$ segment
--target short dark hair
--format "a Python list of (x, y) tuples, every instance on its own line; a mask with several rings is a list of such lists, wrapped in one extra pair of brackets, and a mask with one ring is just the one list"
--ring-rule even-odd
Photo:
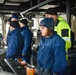
[(48, 8), (45, 13), (46, 14), (57, 15), (57, 11), (53, 8)]
[(23, 19), (19, 21), (25, 25), (29, 24), (28, 23), (27, 19)]

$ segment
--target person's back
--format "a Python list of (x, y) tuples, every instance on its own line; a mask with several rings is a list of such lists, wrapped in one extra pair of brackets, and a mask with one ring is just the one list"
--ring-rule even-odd
[(31, 56), (32, 50), (31, 49), (32, 37), (32, 33), (30, 29), (28, 28), (27, 23), (28, 23), (26, 19), (22, 19), (24, 20), (20, 20), (20, 24), (21, 28), (19, 29), (21, 29), (21, 33), (24, 39), (24, 46), (22, 52), (22, 60), (28, 62), (26, 63), (30, 63)]
[(27, 26), (23, 27), (25, 28), (20, 28), (22, 29), (21, 33), (24, 38), (25, 43), (23, 44), (25, 44), (23, 49), (22, 52), (23, 55), (26, 54), (25, 58), (26, 56), (26, 59), (24, 58), (21, 59), (26, 60), (26, 62), (30, 63), (31, 54), (32, 52), (31, 48), (32, 38), (32, 34), (30, 30), (29, 30)]
[[(19, 25), (18, 22), (16, 22), (14, 21), (10, 23), (10, 27), (17, 28), (17, 29), (15, 29), (13, 30), (8, 33), (8, 48), (6, 53), (6, 58), (13, 58), (14, 60), (15, 58), (21, 58), (22, 56), (21, 52), (23, 48), (24, 43), (23, 43), (23, 38), (22, 35), (20, 34), (20, 32), (18, 28), (20, 27), (18, 25)], [(14, 25), (14, 24), (16, 24)], [(16, 27), (15, 26), (16, 25)], [(11, 30), (11, 28), (10, 29)], [(18, 24), (18, 25), (17, 25)]]

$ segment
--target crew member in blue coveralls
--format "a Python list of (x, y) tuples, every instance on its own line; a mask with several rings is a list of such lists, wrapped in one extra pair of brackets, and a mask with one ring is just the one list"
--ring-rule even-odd
[(14, 59), (17, 58), (21, 58), (22, 56), (21, 52), (22, 52), (23, 47), (24, 43), (23, 41), (23, 37), (20, 32), (19, 29), (20, 27), (18, 21), (11, 21), (10, 26), (10, 32), (8, 34), (8, 41), (7, 39), (8, 45), (7, 43), (8, 48), (6, 54), (6, 58), (10, 58)]
[[(13, 21), (18, 21), (18, 15), (16, 14), (12, 14), (12, 16), (8, 18), (7, 23), (10, 27), (10, 22)], [(7, 36), (6, 41), (7, 45), (8, 43), (7, 42), (8, 38), (8, 34), (10, 31), (9, 26), (8, 28)]]
[(42, 71), (43, 71), (43, 73), (47, 71), (48, 73), (45, 75), (65, 75), (63, 74), (65, 69), (67, 65), (66, 58), (65, 45), (65, 41), (59, 36), (54, 32), (54, 20), (51, 18), (44, 18), (40, 23), (40, 29), (42, 36), (40, 42), (40, 44), (37, 57), (37, 61), (39, 72)]
[(32, 37), (32, 33), (30, 29), (29, 29), (27, 25), (28, 23), (27, 19), (22, 19), (22, 21), (21, 19), (19, 23), (21, 28), (21, 33), (24, 38), (24, 46), (22, 52), (22, 58), (23, 62), (22, 60), (21, 64), (25, 64), (26, 62), (30, 64), (30, 60), (32, 51), (31, 49)]

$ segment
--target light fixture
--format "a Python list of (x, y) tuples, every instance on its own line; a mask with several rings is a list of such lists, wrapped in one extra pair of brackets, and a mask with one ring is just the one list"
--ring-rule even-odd
[(21, 4), (17, 3), (5, 3), (5, 5), (7, 5), (18, 6)]
[(43, 9), (54, 8), (60, 6), (58, 5), (45, 5), (41, 7), (39, 7), (39, 9)]

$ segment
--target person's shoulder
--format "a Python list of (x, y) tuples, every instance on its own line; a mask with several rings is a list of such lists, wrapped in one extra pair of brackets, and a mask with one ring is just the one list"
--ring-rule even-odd
[(59, 20), (59, 23), (57, 24), (61, 24), (62, 26), (62, 24), (67, 25), (69, 25), (67, 21), (63, 19), (61, 20), (57, 19)]
[(20, 36), (21, 35), (20, 30), (21, 29), (17, 29), (15, 30), (13, 35), (16, 36)]
[(57, 34), (56, 33), (54, 39), (55, 37), (55, 40), (66, 42)]
[(53, 44), (56, 46), (64, 46), (65, 45), (65, 41), (57, 34), (56, 33), (54, 37)]
[(59, 21), (58, 25), (56, 26), (61, 29), (64, 28), (71, 29), (69, 25), (66, 21)]
[(33, 35), (32, 31), (31, 31), (28, 27), (26, 31), (28, 35)]
[(23, 39), (23, 37), (21, 33), (20, 32), (16, 32), (14, 35), (14, 39)]

